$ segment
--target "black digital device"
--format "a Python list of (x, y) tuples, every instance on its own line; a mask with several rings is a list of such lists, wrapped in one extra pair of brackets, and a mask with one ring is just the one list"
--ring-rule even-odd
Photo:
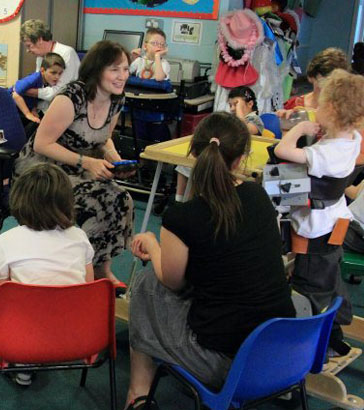
[(129, 52), (130, 52), (134, 49), (142, 47), (144, 34), (143, 32), (132, 31), (114, 30), (104, 30), (103, 40), (107, 40), (119, 43)]
[(124, 160), (120, 161), (117, 161), (112, 163), (114, 166), (115, 167), (109, 170), (114, 173), (125, 172), (130, 172), (136, 170), (139, 166), (139, 165), (137, 160)]

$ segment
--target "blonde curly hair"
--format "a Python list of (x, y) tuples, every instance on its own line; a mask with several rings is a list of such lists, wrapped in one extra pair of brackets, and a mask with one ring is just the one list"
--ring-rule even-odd
[(323, 86), (320, 93), (319, 102), (320, 105), (331, 105), (333, 112), (332, 120), (334, 127), (338, 130), (348, 130), (364, 128), (364, 76), (356, 74), (352, 74), (342, 69), (335, 69), (323, 82)]

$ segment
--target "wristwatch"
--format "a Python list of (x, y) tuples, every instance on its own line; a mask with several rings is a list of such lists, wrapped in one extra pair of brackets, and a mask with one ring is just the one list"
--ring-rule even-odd
[(83, 163), (83, 154), (79, 154), (79, 158), (77, 163), (76, 166), (77, 169), (80, 170), (84, 167), (82, 167)]

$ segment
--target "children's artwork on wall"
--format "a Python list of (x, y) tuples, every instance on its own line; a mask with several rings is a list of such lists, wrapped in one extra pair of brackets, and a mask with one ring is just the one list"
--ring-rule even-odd
[(152, 16), (174, 17), (198, 19), (218, 19), (219, 0), (84, 0), (84, 13), (111, 14), (126, 14)]
[(6, 87), (7, 81), (7, 57), (8, 53), (7, 44), (0, 44), (0, 87)]
[(200, 22), (173, 20), (172, 41), (174, 43), (183, 43), (193, 45), (199, 45), (200, 43), (202, 32), (202, 22)]

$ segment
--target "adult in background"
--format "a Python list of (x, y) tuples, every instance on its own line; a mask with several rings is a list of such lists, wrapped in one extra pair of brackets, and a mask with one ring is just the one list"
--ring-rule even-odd
[(38, 98), (42, 101), (38, 104), (38, 108), (42, 111), (46, 111), (50, 103), (63, 86), (78, 78), (78, 72), (80, 65), (80, 61), (76, 52), (72, 47), (65, 45), (53, 40), (52, 34), (48, 26), (42, 20), (32, 19), (22, 23), (20, 34), (21, 39), (27, 51), (33, 54), (37, 57), (36, 62), (36, 71), (40, 71), (43, 58), (47, 53), (52, 52), (59, 54), (63, 58), (66, 67), (57, 84), (53, 86), (49, 86), (41, 89), (34, 88), (27, 91), (27, 96)]
[(318, 105), (318, 100), (320, 93), (322, 80), (328, 76), (334, 69), (340, 68), (348, 71), (350, 70), (350, 66), (347, 55), (343, 50), (334, 47), (330, 47), (319, 52), (311, 59), (307, 67), (306, 75), (308, 80), (313, 85), (313, 91), (303, 95), (291, 97), (284, 105), (284, 110), (290, 110), (296, 107), (304, 107), (310, 109), (317, 109)]
[[(111, 271), (111, 259), (128, 246), (133, 231), (133, 204), (129, 193), (113, 180), (112, 162), (122, 160), (115, 148), (111, 137), (124, 102), (123, 94), (125, 83), (129, 75), (129, 56), (121, 45), (108, 41), (100, 41), (91, 48), (82, 61), (78, 80), (69, 84), (57, 95), (47, 111), (35, 135), (30, 138), (17, 159), (15, 169), (15, 177), (23, 172), (29, 165), (42, 161), (51, 161), (62, 167), (71, 180), (75, 197), (76, 222), (86, 233), (95, 251), (94, 263), (95, 277), (107, 277), (117, 284), (118, 281)], [(39, 204), (40, 207), (48, 204)]]
[(250, 149), (250, 135), (246, 126), (239, 118), (227, 113), (215, 112), (200, 122), (193, 135), (190, 151), (197, 159), (192, 172), (192, 199), (168, 209), (163, 219), (160, 239), (160, 244), (151, 232), (136, 235), (132, 244), (133, 254), (144, 260), (151, 260), (154, 269), (137, 275), (131, 295), (129, 330), (131, 358), (131, 374), (126, 410), (141, 408), (150, 387), (156, 368), (152, 358), (156, 357), (168, 362), (181, 365), (206, 384), (217, 388), (221, 387), (234, 357), (242, 342), (259, 324), (273, 317), (291, 317), (295, 314), (284, 272), (281, 254), (281, 242), (274, 209), (264, 189), (259, 184), (238, 180), (233, 173)]

